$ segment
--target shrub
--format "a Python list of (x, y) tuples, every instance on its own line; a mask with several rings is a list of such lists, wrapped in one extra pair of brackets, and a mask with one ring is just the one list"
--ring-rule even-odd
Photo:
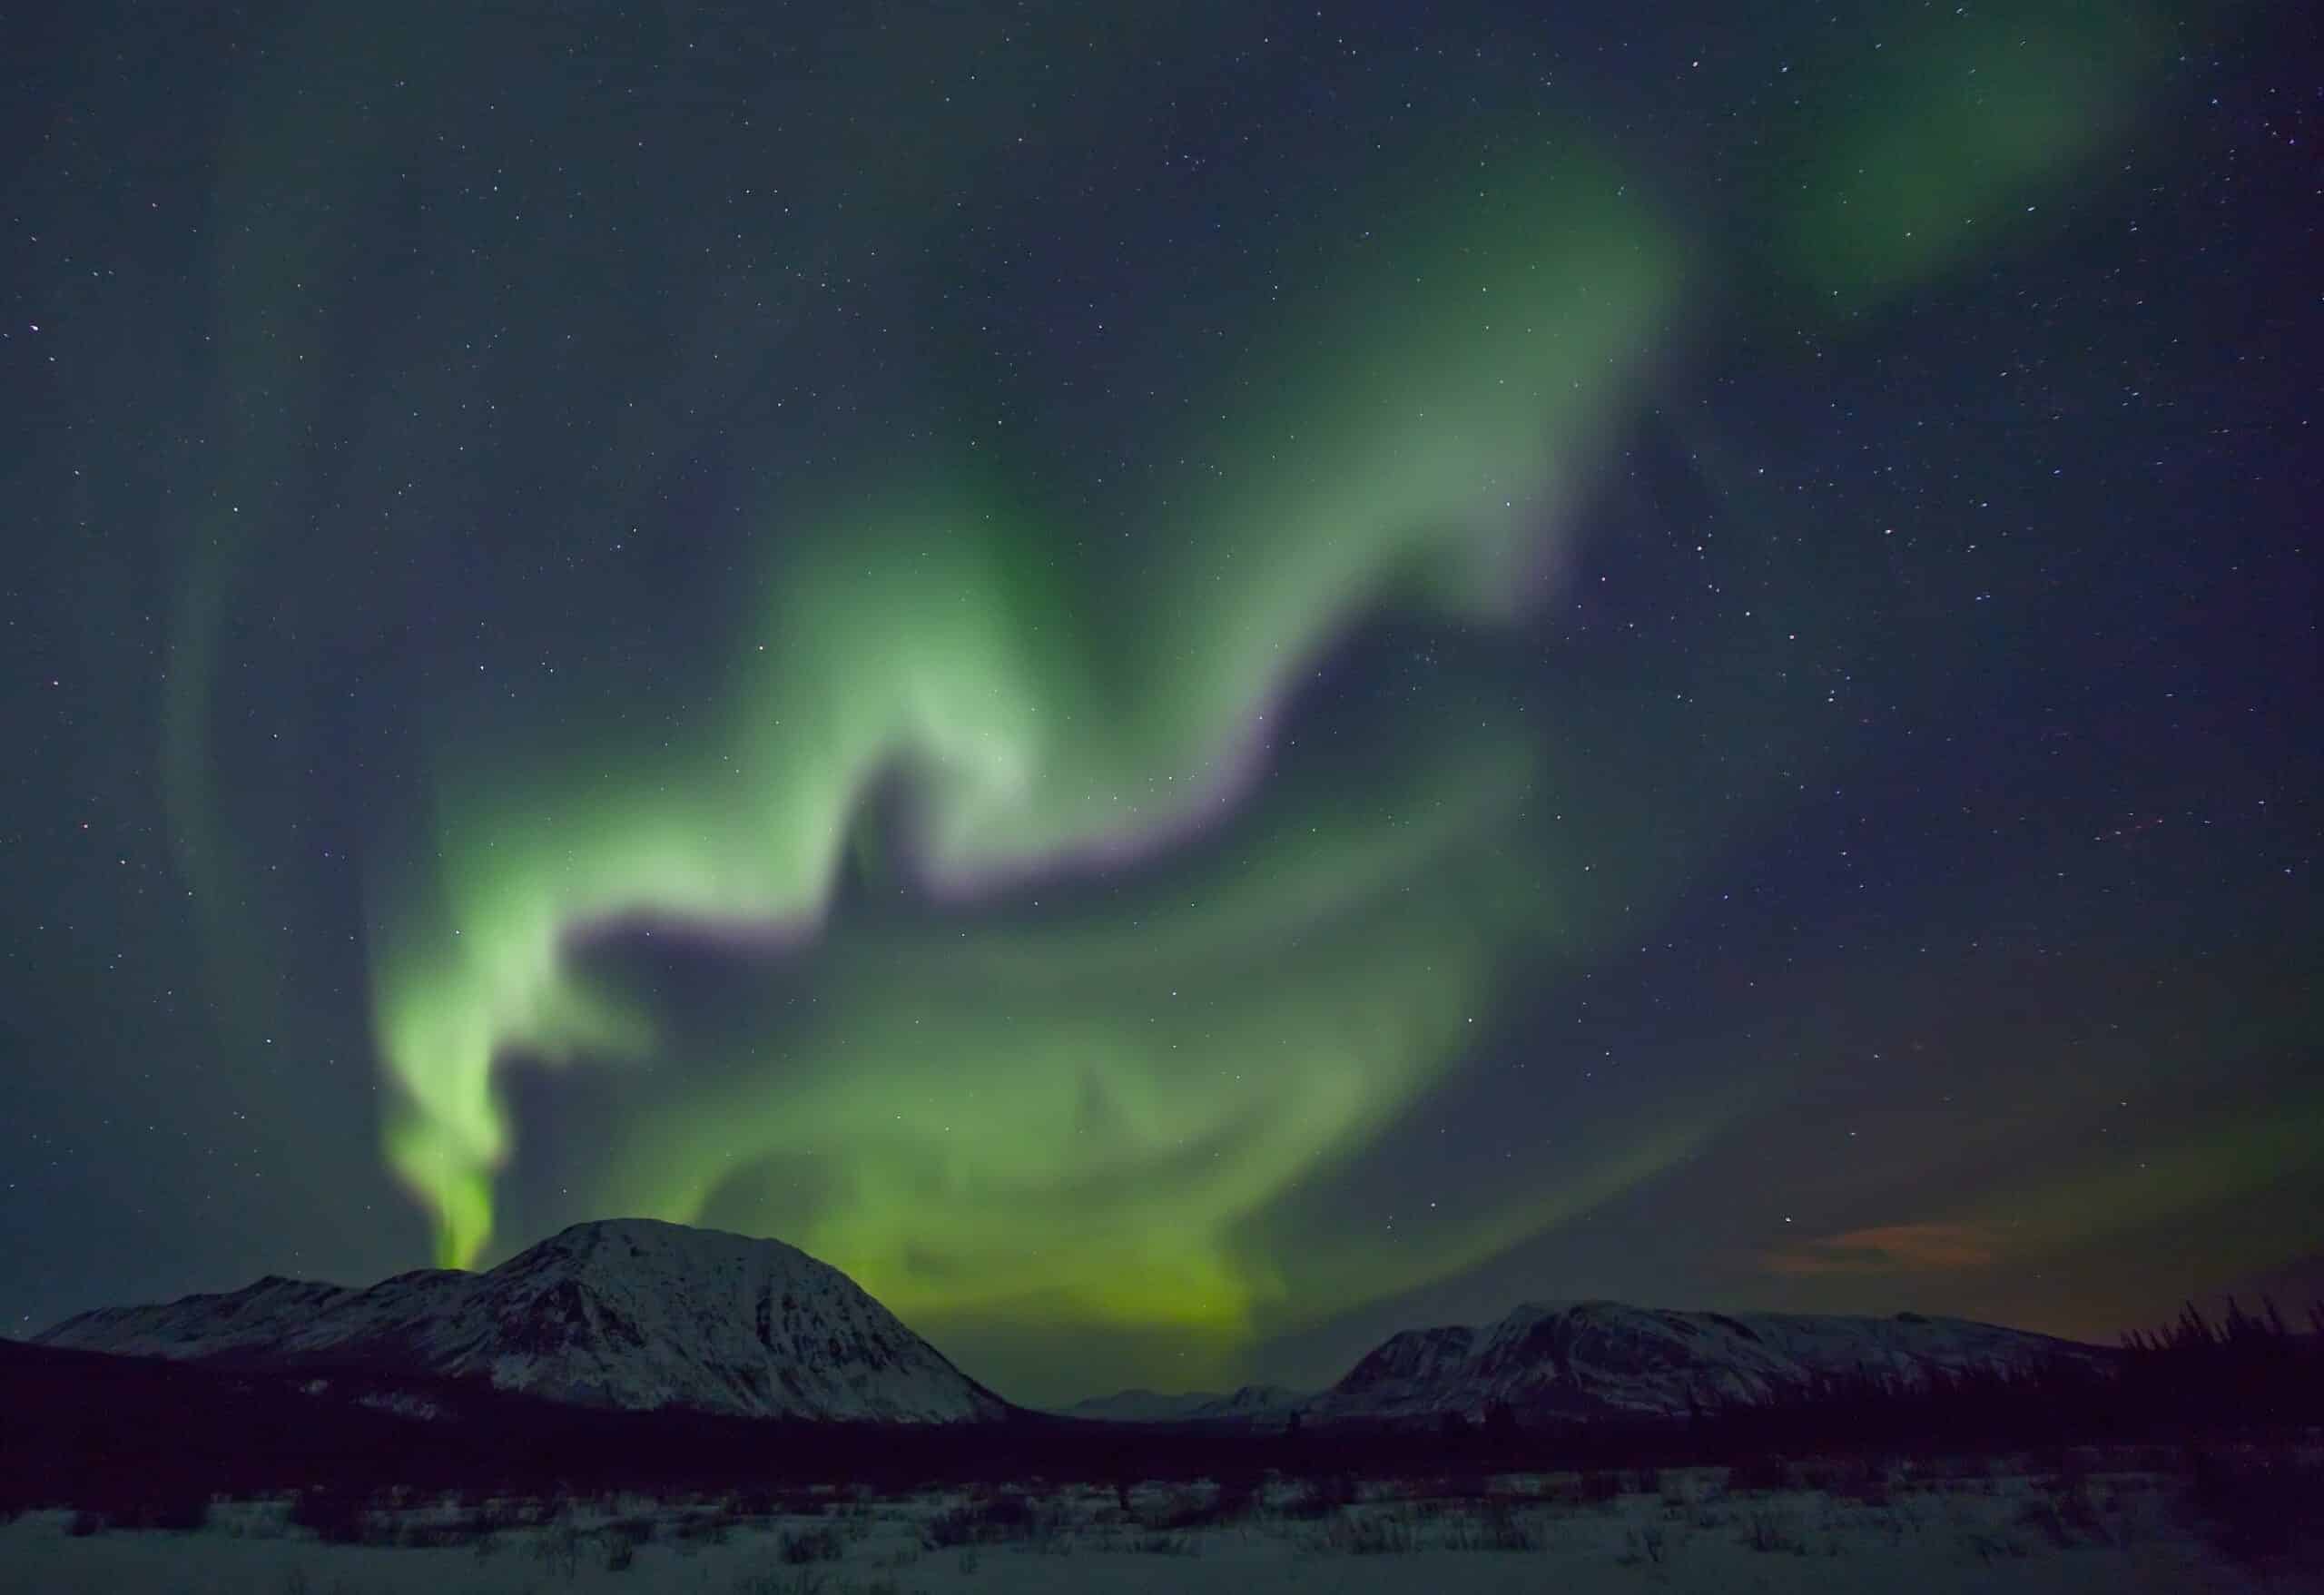
[(2054, 1547), (2061, 1549), (2069, 1548), (2076, 1541), (2054, 1501), (2043, 1497), (2035, 1497), (2026, 1501), (2016, 1514), (2016, 1521), (2022, 1526), (2039, 1533)]
[(780, 1558), (787, 1566), (840, 1561), (845, 1552), (841, 1535), (832, 1527), (820, 1527), (815, 1529), (784, 1532), (779, 1543)]
[(922, 1524), (922, 1539), (928, 1549), (945, 1549), (973, 1544), (978, 1535), (978, 1517), (972, 1506), (963, 1505), (942, 1510)]
[(653, 1542), (657, 1535), (657, 1521), (651, 1514), (639, 1513), (615, 1519), (607, 1524), (605, 1531), (608, 1536), (625, 1541), (634, 1547)]
[(174, 1482), (160, 1486), (147, 1495), (137, 1516), (139, 1526), (160, 1530), (187, 1531), (199, 1531), (209, 1520), (212, 1503), (208, 1490), (201, 1485)]
[(1636, 1565), (1641, 1562), (1660, 1565), (1665, 1560), (1667, 1545), (1667, 1533), (1659, 1523), (1649, 1523), (1626, 1532), (1626, 1553), (1621, 1560), (1627, 1565)]
[(1980, 1529), (1964, 1531), (1961, 1536), (1962, 1545), (1982, 1562), (2024, 1558), (2029, 1552), (2024, 1542), (2017, 1538)]
[(1890, 1497), (1887, 1465), (1873, 1458), (1855, 1457), (1827, 1470), (1815, 1483), (1834, 1498), (1876, 1507), (1886, 1506)]
[(787, 1576), (773, 1571), (746, 1573), (738, 1579), (734, 1586), (735, 1595), (822, 1595), (828, 1587), (829, 1574), (814, 1569), (802, 1569)]
[(1458, 1520), (1445, 1544), (1449, 1550), (1507, 1552), (1541, 1550), (1544, 1540), (1535, 1525), (1518, 1516), (1509, 1500), (1496, 1498), (1488, 1500), (1473, 1516)]
[(374, 1543), (382, 1531), (363, 1498), (351, 1490), (316, 1487), (300, 1491), (293, 1497), (288, 1519), (292, 1524), (310, 1531), (325, 1542), (341, 1544)]
[(1788, 1512), (1763, 1509), (1751, 1511), (1740, 1542), (1758, 1552), (1787, 1552), (1805, 1556), (1807, 1548), (1794, 1515)]
[(1439, 1500), (1481, 1500), (1491, 1493), (1491, 1479), (1481, 1470), (1472, 1469), (1429, 1479), (1416, 1487), (1416, 1492)]
[(2055, 1497), (2057, 1510), (2066, 1526), (2084, 1539), (2099, 1542), (2110, 1542), (2112, 1538), (2102, 1517), (2095, 1487), (2085, 1479), (2080, 1479), (2059, 1492)]
[(469, 1519), (465, 1517), (448, 1522), (434, 1523), (409, 1521), (403, 1523), (394, 1536), (396, 1543), (408, 1548), (443, 1548), (470, 1543), (481, 1532), (472, 1527)]
[(569, 1580), (576, 1577), (584, 1537), (580, 1531), (570, 1523), (558, 1523), (542, 1531), (534, 1543), (535, 1554), (550, 1574)]
[(1748, 1456), (1729, 1468), (1726, 1482), (1728, 1491), (1738, 1492), (1782, 1491), (1792, 1487), (1792, 1475), (1787, 1461), (1778, 1453), (1760, 1453)]
[(2193, 1450), (2187, 1457), (2185, 1501), (2204, 1535), (2230, 1557), (2245, 1561), (2259, 1561), (2288, 1554), (2301, 1544), (2304, 1536), (2312, 1535), (2324, 1497), (2324, 1463), (2285, 1457), (2265, 1459)]
[(1044, 1521), (1027, 1496), (1012, 1492), (1003, 1492), (983, 1501), (963, 1503), (936, 1514), (922, 1526), (922, 1540), (928, 1549), (941, 1549), (1039, 1537), (1057, 1525)]
[(1144, 1515), (1140, 1521), (1146, 1529), (1176, 1531), (1217, 1525), (1247, 1517), (1255, 1510), (1262, 1478), (1254, 1472), (1225, 1476), (1206, 1490), (1199, 1486), (1173, 1492), (1163, 1502), (1159, 1511)]
[(1283, 1502), (1279, 1510), (1283, 1517), (1298, 1520), (1314, 1520), (1334, 1515), (1355, 1502), (1358, 1492), (1354, 1476), (1342, 1473), (1309, 1481)]
[(722, 1545), (726, 1544), (730, 1532), (729, 1525), (714, 1517), (689, 1520), (678, 1525), (674, 1531), (684, 1553), (691, 1554), (703, 1544)]
[(206, 1489), (179, 1481), (151, 1478), (123, 1492), (109, 1491), (84, 1501), (84, 1507), (110, 1529), (188, 1531), (200, 1530), (209, 1518), (212, 1504)]
[(1324, 1542), (1327, 1549), (1349, 1555), (1407, 1554), (1418, 1550), (1417, 1537), (1409, 1521), (1388, 1512), (1376, 1511), (1337, 1518), (1326, 1527)]

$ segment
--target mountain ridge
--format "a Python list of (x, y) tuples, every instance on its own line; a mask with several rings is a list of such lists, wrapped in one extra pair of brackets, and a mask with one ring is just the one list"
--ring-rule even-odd
[[(648, 1411), (669, 1407), (748, 1417), (937, 1423), (1003, 1420), (1023, 1412), (960, 1371), (842, 1273), (786, 1243), (644, 1219), (608, 1219), (571, 1226), (483, 1273), (421, 1268), (358, 1287), (268, 1275), (238, 1291), (82, 1313), (34, 1337), (34, 1344), (271, 1369), (345, 1367), (480, 1380), (495, 1388), (576, 1404)], [(1604, 1300), (1522, 1302), (1491, 1324), (1418, 1326), (1386, 1336), (1320, 1392), (1251, 1383), (1231, 1393), (1126, 1391), (1049, 1409), (1054, 1416), (1099, 1422), (1262, 1431), (1290, 1422), (1399, 1423), (1482, 1418), (1500, 1410), (1541, 1421), (1676, 1417), (1703, 1408), (1759, 1403), (1827, 1378), (1866, 1374), (1905, 1385), (1977, 1369), (2030, 1370), (2064, 1357), (2098, 1364), (2109, 1353), (2031, 1332), (1945, 1317), (1742, 1313), (1637, 1307)]]
[(674, 1407), (750, 1416), (912, 1423), (970, 1422), (1005, 1417), (1011, 1405), (965, 1374), (840, 1271), (784, 1243), (642, 1219), (609, 1219), (572, 1226), (485, 1272), (417, 1269), (359, 1288), (269, 1275), (239, 1291), (80, 1314), (34, 1337), (34, 1344), (177, 1359), (288, 1365), (337, 1362), (487, 1380), (495, 1387), (582, 1404), (643, 1410)]
[(1939, 1375), (1996, 1368), (2024, 1372), (2061, 1358), (2100, 1364), (2112, 1353), (2031, 1331), (1908, 1312), (1887, 1315), (1743, 1313), (1638, 1307), (1604, 1300), (1526, 1302), (1485, 1325), (1442, 1324), (1398, 1331), (1378, 1343), (1332, 1385), (1305, 1396), (1272, 1387), (1276, 1400), (1234, 1410), (1234, 1397), (1135, 1392), (1088, 1398), (1064, 1412), (1119, 1422), (1217, 1426), (1286, 1421), (1295, 1412), (1304, 1422), (1406, 1422), (1453, 1415), (1474, 1422), (1501, 1408), (1524, 1417), (1575, 1420), (1683, 1416), (1699, 1408), (1761, 1403), (1827, 1378), (1865, 1374), (1912, 1385)]

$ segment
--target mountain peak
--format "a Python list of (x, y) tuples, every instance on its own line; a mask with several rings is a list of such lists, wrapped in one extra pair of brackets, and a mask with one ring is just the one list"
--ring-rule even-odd
[(2025, 1331), (1905, 1312), (1884, 1317), (1678, 1310), (1591, 1299), (1526, 1301), (1485, 1325), (1449, 1324), (1403, 1330), (1380, 1342), (1330, 1388), (1312, 1395), (1257, 1385), (1229, 1394), (1157, 1395), (1143, 1389), (1090, 1399), (1066, 1409), (1072, 1415), (1114, 1421), (1250, 1427), (1279, 1420), (1294, 1411), (1321, 1423), (1433, 1421), (1449, 1413), (1476, 1419), (1502, 1406), (1533, 1419), (1584, 1420), (1642, 1416), (1683, 1417), (1697, 1404), (1761, 1401), (1831, 1376), (1866, 1373), (1911, 1384), (1942, 1373), (2033, 1367), (2060, 1356), (2102, 1361), (2109, 1353)]
[(2097, 1351), (2024, 1331), (1909, 1314), (1887, 1317), (1683, 1311), (1594, 1300), (1524, 1303), (1491, 1324), (1405, 1331), (1384, 1341), (1318, 1401), (1315, 1411), (1326, 1416), (1402, 1417), (1455, 1412), (1475, 1415), (1499, 1404), (1571, 1416), (1614, 1413), (1683, 1414), (1695, 1401), (1758, 1401), (1825, 1376), (1865, 1373), (1914, 1383), (1936, 1373), (1996, 1366), (2028, 1366), (2057, 1354), (2098, 1356)]
[(1228, 1393), (1207, 1391), (1158, 1393), (1142, 1386), (1081, 1400), (1059, 1410), (1069, 1416), (1108, 1422), (1238, 1425), (1280, 1418), (1310, 1399), (1310, 1393), (1278, 1385), (1253, 1383)]
[(840, 1271), (784, 1243), (646, 1219), (617, 1218), (571, 1226), (485, 1273), (416, 1270), (360, 1290), (268, 1279), (231, 1296), (193, 1297), (162, 1306), (108, 1309), (66, 1321), (38, 1338), (46, 1344), (189, 1359), (231, 1354), (252, 1362), (363, 1361), (410, 1372), (484, 1377), (495, 1385), (566, 1401), (628, 1408), (679, 1407), (763, 1416), (936, 1423), (1000, 1417), (1008, 1405), (962, 1373)]
[(519, 1274), (553, 1266), (569, 1268), (609, 1267), (625, 1272), (638, 1267), (715, 1272), (740, 1266), (845, 1278), (838, 1270), (783, 1241), (643, 1217), (618, 1217), (576, 1222), (540, 1241), (487, 1272), (495, 1275)]

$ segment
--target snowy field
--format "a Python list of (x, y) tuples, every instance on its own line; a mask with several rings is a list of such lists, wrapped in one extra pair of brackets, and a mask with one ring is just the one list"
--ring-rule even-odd
[(733, 1501), (616, 1500), (412, 1503), (339, 1520), (334, 1544), (292, 1519), (319, 1515), (287, 1500), (216, 1503), (197, 1531), (123, 1531), (64, 1511), (30, 1512), (0, 1528), (0, 1589), (16, 1595), (552, 1595), (553, 1591), (701, 1591), (712, 1595), (1061, 1595), (1082, 1591), (1311, 1592), (1553, 1592), (2012, 1591), (2174, 1592), (2317, 1590), (2316, 1570), (2226, 1558), (2192, 1524), (2179, 1481), (2147, 1472), (2077, 1472), (2072, 1478), (1972, 1463), (1963, 1478), (1859, 1476), (1826, 1489), (1731, 1490), (1725, 1469), (1493, 1479), (1483, 1493), (1409, 1482), (1345, 1492), (1277, 1482), (1246, 1502), (1221, 1501), (1216, 1486), (1137, 1487), (1124, 1504), (1113, 1491), (980, 1492), (872, 1501), (834, 1490), (793, 1493), (753, 1514)]

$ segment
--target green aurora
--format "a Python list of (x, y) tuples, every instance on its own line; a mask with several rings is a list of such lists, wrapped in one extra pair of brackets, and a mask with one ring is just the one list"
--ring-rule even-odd
[[(1068, 860), (1092, 868), (1215, 822), (1249, 786), (1270, 707), (1366, 609), (1419, 596), (1489, 619), (1529, 580), (1529, 528), (1551, 522), (1603, 442), (1592, 433), (1630, 404), (1640, 354), (1675, 301), (1673, 251), (1610, 198), (1613, 181), (1581, 166), (1486, 193), (1286, 345), (1334, 350), (1292, 381), (1262, 379), (1188, 452), (1227, 463), (1174, 503), (1155, 558), (1124, 579), (1144, 596), (1126, 628), (1091, 639), (1076, 624), (1099, 596), (1007, 502), (935, 484), (851, 524), (842, 514), (767, 578), (767, 619), (745, 639), (699, 748), (577, 768), (501, 757), (438, 783), (435, 878), (389, 901), (374, 989), (379, 1037), (403, 1106), (388, 1130), (391, 1163), (439, 1218), (439, 1261), (467, 1265), (489, 1236), (491, 1173), (513, 1150), (496, 1058), (650, 1057), (657, 1027), (577, 978), (560, 950), (572, 927), (632, 918), (816, 928), (869, 791), (890, 770), (911, 781), (911, 852), (932, 890), (972, 893)], [(1044, 1287), (1075, 1312), (1124, 1323), (1244, 1326), (1265, 1264), (1235, 1256), (1231, 1237), (1284, 1189), (1359, 1145), (1452, 1063), (1513, 960), (1561, 916), (1527, 804), (1540, 751), (1521, 726), (1473, 725), (1423, 743), (1382, 726), (1412, 791), (1368, 794), (1367, 813), (1296, 817), (1200, 898), (1136, 915), (1139, 933), (899, 952), (824, 994), (828, 1025), (769, 1044), (784, 1067), (649, 1118), (626, 1155), (616, 1206), (683, 1221), (701, 1217), (714, 1171), (759, 1157), (840, 1147), (846, 1175), (821, 1211), (765, 1216), (906, 1311), (982, 1305), (937, 1276), (1009, 1299)], [(1206, 989), (1199, 1019), (1175, 1023), (1146, 1001), (1157, 986)]]
[[(364, 858), (372, 1027), (383, 1078), (386, 1161), (434, 1221), (438, 1263), (466, 1267), (495, 1245), (496, 1183), (526, 1151), (506, 1087), (512, 1068), (570, 1069), (622, 1102), (621, 1137), (592, 1175), (587, 1206), (775, 1233), (840, 1265), (916, 1324), (1062, 1323), (1196, 1347), (1222, 1364), (1256, 1333), (1454, 1273), (1672, 1167), (1736, 1111), (1721, 1096), (1607, 1137), (1605, 1155), (1512, 1180), (1501, 1201), (1396, 1248), (1302, 1227), (1297, 1195), (1344, 1170), (1554, 972), (1575, 968), (1687, 870), (1646, 842), (1574, 846), (1565, 810), (1620, 807), (1610, 773), (1574, 766), (1570, 737), (1541, 714), (1452, 714), (1429, 697), (1368, 726), (1362, 757), (1289, 746), (1280, 717), (1300, 684), (1361, 626), (1400, 614), (1508, 628), (1554, 585), (1574, 510), (1720, 270), (1718, 253), (1645, 198), (1614, 152), (1536, 127), (1470, 134), (1324, 214), (1317, 235), (1354, 237), (1377, 214), (1398, 223), (1244, 334), (1165, 420), (1175, 477), (1078, 525), (1022, 481), (1026, 442), (970, 427), (753, 507), (756, 558), (702, 638), (708, 682), (606, 724), (577, 687), (556, 715), (448, 700), (422, 723), (418, 804)], [(1972, 92), (1938, 85), (1881, 101), (1834, 78), (1769, 170), (1807, 176), (1768, 195), (1780, 274), (1858, 309), (1994, 243), (2128, 113), (2147, 47), (2097, 53), (2062, 6), (1890, 49), (1891, 64), (2007, 59)], [(362, 249), (293, 178), (297, 145), (335, 142), (358, 195), (393, 167), (395, 135), (324, 126), (333, 112), (300, 102), (306, 140), (272, 123), (261, 100), (221, 205), (284, 196), (221, 275), (229, 389), (271, 396), (267, 414), (222, 411), (221, 432), (250, 480), (297, 478), (282, 415), (323, 408), (312, 369), (330, 342), (278, 310)], [(253, 823), (215, 772), (222, 627), (263, 546), (240, 505), (205, 509), (180, 612), (165, 747), (182, 867), (215, 913)], [(718, 1028), (672, 1008), (631, 967), (655, 934), (704, 941), (773, 997)], [(392, 379), (373, 413), (347, 418), (359, 456), (391, 472), (418, 379)], [(941, 910), (907, 926), (851, 909), (850, 869)], [(263, 960), (219, 955), (230, 1008), (264, 1009)], [(901, 211), (972, 180), (965, 153), (887, 196)], [(673, 391), (716, 389), (708, 358), (677, 340)], [(307, 50), (357, 54), (382, 43), (317, 37)], [(1088, 883), (1116, 883), (1093, 917)]]

